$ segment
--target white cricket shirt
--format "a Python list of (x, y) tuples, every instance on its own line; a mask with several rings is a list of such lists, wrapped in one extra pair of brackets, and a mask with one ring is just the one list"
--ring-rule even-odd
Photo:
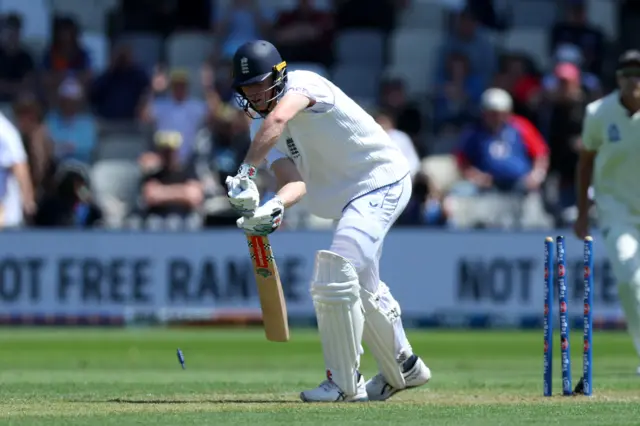
[(4, 115), (0, 113), (0, 203), (4, 210), (4, 227), (12, 227), (21, 225), (23, 221), (22, 204), (21, 192), (17, 181), (11, 170), (14, 165), (26, 162), (27, 158), (25, 150), (19, 132), (15, 127)]
[(594, 167), (593, 178), (593, 185), (598, 212), (601, 219), (606, 222), (622, 220), (640, 224), (640, 112), (630, 116), (628, 110), (620, 104), (618, 90), (609, 95), (589, 104), (587, 108), (583, 128), (582, 141), (585, 148), (592, 151), (597, 151)]
[[(311, 71), (290, 71), (284, 92), (293, 91), (298, 92), (314, 100), (316, 104), (301, 112), (288, 122), (285, 131), (267, 158), (268, 166), (280, 158), (288, 157), (295, 163), (305, 182), (307, 189), (306, 203), (310, 212), (322, 218), (339, 219), (348, 203), (357, 197), (400, 180), (409, 173), (409, 164), (398, 147), (368, 113), (330, 81)], [(253, 137), (257, 130), (255, 125), (252, 129)]]

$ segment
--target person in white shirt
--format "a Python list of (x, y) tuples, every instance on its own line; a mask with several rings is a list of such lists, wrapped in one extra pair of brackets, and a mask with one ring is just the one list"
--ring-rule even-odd
[[(278, 51), (271, 43), (260, 40), (243, 44), (234, 55), (234, 87), (246, 112), (264, 119), (236, 176), (227, 178), (229, 201), (243, 216), (238, 221), (238, 226), (253, 235), (267, 235), (279, 227), (285, 209), (295, 204), (305, 195), (311, 213), (338, 222), (330, 249), (318, 251), (310, 289), (322, 343), (327, 378), (317, 388), (301, 392), (300, 397), (305, 402), (327, 402), (385, 400), (399, 391), (428, 383), (431, 371), (413, 351), (402, 325), (400, 307), (379, 277), (379, 263), (384, 237), (405, 207), (411, 195), (411, 180), (409, 167), (402, 153), (374, 119), (330, 81), (310, 71), (288, 71)], [(258, 190), (252, 180), (265, 160), (275, 175), (279, 188), (275, 196), (260, 207)], [(363, 339), (377, 362), (380, 373), (366, 383), (359, 370)]]
[(379, 111), (375, 117), (376, 121), (387, 133), (393, 142), (396, 144), (403, 154), (408, 162), (412, 178), (420, 171), (421, 165), (420, 159), (414, 144), (412, 140), (408, 134), (396, 128), (394, 119), (391, 113), (388, 113), (384, 111)]
[[(580, 153), (577, 174), (577, 199), (578, 217), (574, 226), (577, 237), (583, 238), (589, 235), (590, 188), (592, 184), (601, 232), (617, 283), (619, 299), (627, 320), (627, 327), (640, 357), (640, 188), (640, 169), (638, 165), (640, 158), (640, 51), (632, 50), (624, 53), (620, 58), (617, 71), (618, 90), (588, 105), (583, 126), (582, 143), (583, 147)], [(636, 372), (640, 374), (640, 366)]]
[(36, 208), (27, 157), (21, 137), (17, 129), (4, 115), (0, 113), (0, 229), (20, 227), (24, 224), (25, 215), (30, 216), (35, 213)]

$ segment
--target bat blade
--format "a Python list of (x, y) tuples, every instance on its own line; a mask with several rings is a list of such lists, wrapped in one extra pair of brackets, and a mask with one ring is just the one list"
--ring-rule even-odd
[(263, 324), (267, 340), (277, 342), (287, 342), (289, 339), (289, 330), (286, 304), (277, 267), (269, 239), (265, 236), (261, 236), (247, 235), (247, 240), (253, 265), (262, 312)]

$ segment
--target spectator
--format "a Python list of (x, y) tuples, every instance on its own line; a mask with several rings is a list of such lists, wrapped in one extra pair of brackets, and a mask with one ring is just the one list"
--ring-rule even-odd
[[(206, 120), (211, 118), (211, 113), (206, 102), (189, 95), (189, 87), (190, 83), (188, 71), (182, 70), (173, 70), (168, 79), (161, 73), (154, 77), (152, 88), (154, 92), (143, 104), (143, 108), (141, 112), (141, 120), (145, 123), (153, 124), (157, 130), (178, 132), (181, 136), (181, 142), (178, 153), (179, 159), (183, 163), (189, 161), (192, 156), (197, 132), (206, 124)], [(159, 157), (152, 153), (147, 153), (140, 159), (143, 167), (158, 163)], [(157, 96), (166, 90), (169, 85), (169, 96)]]
[(225, 113), (217, 115), (215, 123), (212, 129), (212, 151), (211, 155), (212, 169), (218, 173), (217, 182), (223, 183), (228, 175), (232, 175), (236, 172), (248, 150), (251, 142), (249, 133), (249, 129), (244, 112), (229, 106), (225, 106)]
[(417, 104), (408, 99), (404, 82), (399, 79), (393, 78), (382, 82), (380, 89), (379, 106), (383, 109), (387, 110), (395, 117), (397, 129), (401, 130), (410, 136), (415, 142), (422, 132), (422, 115)]
[(447, 60), (447, 66), (445, 80), (435, 89), (433, 118), (434, 122), (434, 131), (438, 134), (445, 126), (450, 130), (456, 131), (469, 122), (476, 114), (481, 94), (484, 89), (480, 76), (472, 72), (468, 58), (461, 52), (451, 52)]
[(59, 86), (57, 107), (49, 112), (46, 118), (46, 123), (54, 142), (55, 157), (60, 160), (72, 158), (85, 163), (91, 163), (94, 149), (97, 143), (97, 127), (94, 117), (83, 110), (84, 98), (83, 88), (78, 81), (73, 78), (68, 78)]
[(471, 194), (492, 190), (513, 193), (525, 193), (538, 190), (546, 177), (548, 165), (548, 149), (546, 143), (536, 129), (528, 120), (512, 115), (512, 100), (509, 94), (502, 89), (490, 88), (481, 96), (482, 120), (478, 125), (474, 125), (462, 138), (457, 156), (462, 175), (467, 182), (471, 184)]
[(260, 0), (235, 0), (228, 3), (226, 10), (218, 10), (218, 19), (215, 25), (217, 38), (221, 44), (218, 50), (221, 55), (221, 59), (227, 59), (232, 58), (239, 46), (251, 40), (268, 38), (275, 16), (275, 12), (270, 3)]
[(9, 102), (19, 93), (29, 89), (34, 83), (34, 63), (32, 57), (21, 44), (21, 37), (22, 21), (20, 17), (14, 14), (7, 16), (4, 23), (4, 32), (0, 49), (0, 102)]
[(198, 211), (202, 204), (204, 195), (202, 185), (198, 180), (192, 164), (185, 165), (179, 161), (179, 151), (180, 145), (183, 141), (180, 132), (165, 132), (161, 131), (156, 133), (154, 139), (161, 160), (160, 169), (148, 175), (143, 179), (142, 188), (142, 201), (147, 222), (159, 221), (166, 224), (174, 220), (184, 224), (199, 216)]
[(98, 116), (106, 120), (133, 121), (139, 108), (143, 96), (149, 88), (150, 80), (148, 75), (134, 63), (130, 47), (121, 43), (113, 48), (109, 68), (93, 82), (91, 90), (91, 101)]
[(515, 113), (523, 116), (530, 120), (535, 121), (541, 90), (541, 83), (530, 58), (524, 54), (518, 53), (511, 53), (504, 56), (502, 62), (500, 69), (500, 73), (496, 76), (494, 82), (496, 86), (505, 90), (511, 95), (514, 102), (513, 108)]
[(443, 45), (441, 46), (438, 59), (436, 77), (437, 77), (436, 86), (439, 86), (445, 82), (447, 63), (449, 56), (452, 52), (461, 52), (470, 60), (470, 69), (480, 77), (483, 87), (487, 85), (496, 69), (497, 61), (494, 47), (479, 25), (475, 17), (469, 9), (464, 9), (455, 16), (455, 24), (452, 33), (448, 35)]
[(280, 14), (274, 27), (274, 39), (282, 56), (287, 58), (291, 62), (306, 62), (319, 63), (328, 67), (332, 60), (332, 55), (334, 20), (331, 13), (316, 9), (313, 4), (313, 0), (299, 0), (296, 8), (290, 11), (285, 11)]
[(50, 46), (46, 49), (43, 60), (45, 88), (49, 101), (55, 99), (57, 94), (57, 89), (62, 81), (72, 73), (79, 81), (85, 88), (91, 76), (90, 72), (91, 64), (89, 55), (81, 44), (79, 38), (79, 29), (75, 22), (69, 18), (61, 18), (55, 22)]
[(564, 20), (555, 24), (552, 28), (550, 36), (550, 47), (549, 51), (552, 55), (560, 44), (566, 43), (573, 44), (579, 47), (584, 58), (584, 69), (597, 75), (601, 75), (605, 57), (606, 42), (605, 37), (601, 30), (593, 26), (588, 22), (587, 13), (587, 6), (584, 0), (570, 0)]
[(448, 213), (447, 204), (443, 198), (442, 195), (433, 190), (427, 176), (423, 173), (419, 172), (414, 177), (411, 197), (406, 207), (396, 222), (396, 226), (414, 226), (423, 225), (437, 227), (441, 227), (446, 226), (448, 219)]
[(0, 229), (20, 227), (34, 215), (36, 207), (34, 195), (26, 153), (18, 131), (14, 126), (4, 115), (0, 113)]
[(558, 65), (567, 63), (575, 65), (580, 70), (581, 84), (585, 93), (589, 99), (594, 100), (602, 96), (603, 94), (600, 78), (596, 75), (583, 68), (584, 60), (580, 48), (571, 44), (562, 44), (557, 47), (555, 57), (555, 65), (549, 73), (544, 76), (542, 83), (545, 91), (550, 92), (556, 91), (559, 84), (559, 81), (556, 75), (555, 70)]
[(34, 189), (34, 197), (36, 201), (41, 199), (43, 195), (52, 189), (52, 179), (55, 168), (53, 143), (43, 119), (42, 107), (36, 98), (30, 94), (19, 94), (12, 106), (16, 125), (22, 139), (28, 162), (31, 182)]
[(88, 169), (84, 164), (71, 160), (67, 160), (60, 165), (54, 177), (54, 191), (47, 195), (40, 204), (33, 224), (38, 227), (67, 227), (90, 228), (100, 226), (103, 220), (103, 214), (100, 208), (93, 200)]
[(412, 177), (416, 175), (420, 169), (421, 163), (413, 142), (409, 136), (404, 132), (396, 128), (392, 113), (382, 110), (377, 113), (375, 118), (378, 123), (383, 128), (405, 156), (409, 164)]
[(563, 63), (556, 66), (555, 73), (558, 83), (555, 88), (546, 99), (541, 108), (541, 126), (547, 136), (550, 148), (550, 168), (549, 179), (553, 185), (547, 185), (547, 195), (558, 226), (566, 226), (562, 219), (565, 211), (575, 205), (575, 177), (578, 155), (581, 145), (580, 137), (585, 108), (589, 100), (581, 85), (580, 71), (575, 65), (568, 63)]

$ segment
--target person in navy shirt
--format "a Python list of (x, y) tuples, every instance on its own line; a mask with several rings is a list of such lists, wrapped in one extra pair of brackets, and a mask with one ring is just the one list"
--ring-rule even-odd
[(542, 136), (529, 120), (511, 113), (513, 104), (510, 94), (501, 89), (491, 88), (483, 93), (481, 101), (482, 113), (481, 120), (463, 133), (456, 155), (462, 175), (474, 193), (493, 190), (504, 192), (526, 193), (538, 190), (545, 179), (548, 167), (548, 147)]

